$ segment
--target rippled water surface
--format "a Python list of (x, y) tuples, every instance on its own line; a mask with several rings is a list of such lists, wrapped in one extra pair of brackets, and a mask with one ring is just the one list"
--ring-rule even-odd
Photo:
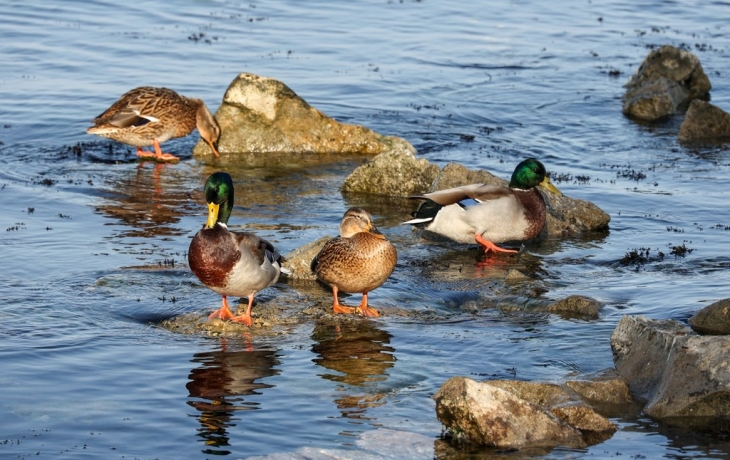
[[(0, 360), (0, 458), (243, 458), (321, 448), (358, 457), (363, 434), (385, 429), (417, 433), (438, 441), (442, 432), (430, 397), (449, 376), (554, 380), (613, 366), (608, 336), (624, 313), (684, 320), (709, 303), (727, 297), (730, 261), (729, 159), (726, 146), (684, 146), (675, 139), (681, 116), (657, 125), (639, 125), (620, 115), (621, 87), (653, 47), (668, 43), (696, 52), (712, 82), (712, 103), (730, 110), (728, 4), (723, 2), (607, 1), (603, 2), (439, 1), (195, 2), (11, 1), (0, 2), (0, 224)], [(343, 196), (337, 189), (361, 159), (250, 167), (225, 160), (204, 165), (190, 155), (198, 134), (166, 144), (184, 160), (175, 165), (138, 164), (131, 148), (85, 135), (89, 122), (127, 89), (142, 85), (166, 86), (203, 100), (215, 111), (229, 82), (242, 71), (281, 79), (311, 104), (334, 118), (407, 139), (423, 157), (442, 165), (453, 161), (508, 177), (517, 162), (529, 155), (542, 158), (565, 195), (594, 202), (611, 215), (610, 231), (542, 241), (518, 259), (485, 260), (474, 247), (427, 242), (399, 224), (411, 210), (412, 202), (371, 196)], [(237, 197), (232, 222), (261, 233), (285, 253), (325, 235), (334, 235), (345, 208), (356, 204), (372, 210), (377, 224), (399, 249), (399, 263), (392, 278), (369, 296), (372, 304), (387, 313), (377, 320), (315, 320), (291, 326), (274, 335), (256, 332), (226, 339), (179, 334), (157, 327), (163, 320), (190, 313), (207, 314), (221, 302), (189, 273), (185, 264), (188, 240), (205, 219), (201, 187), (208, 174), (221, 168), (234, 175)], [(620, 428), (611, 440), (583, 450), (554, 449), (545, 458), (728, 457), (730, 446), (726, 438), (671, 429), (634, 414), (620, 414), (612, 419)], [(325, 289), (282, 283), (257, 295), (257, 303), (291, 309), (330, 305)], [(589, 295), (607, 304), (598, 321), (564, 318), (532, 307), (573, 294)], [(500, 281), (509, 267), (528, 274), (527, 289), (512, 290)], [(649, 248), (649, 260), (641, 266), (620, 264), (627, 252)], [(455, 458), (455, 451), (437, 449), (443, 458)], [(412, 316), (386, 314), (405, 307)], [(684, 256), (671, 255), (672, 249), (684, 246)]]

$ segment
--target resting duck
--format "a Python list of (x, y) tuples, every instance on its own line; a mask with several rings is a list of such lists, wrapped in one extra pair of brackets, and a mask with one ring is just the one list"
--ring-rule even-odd
[[(362, 208), (354, 207), (346, 211), (340, 224), (340, 235), (328, 241), (313, 260), (310, 268), (317, 278), (332, 288), (334, 300), (333, 313), (351, 314), (356, 312), (367, 317), (378, 317), (380, 312), (368, 306), (368, 293), (383, 284), (392, 273), (396, 265), (397, 253), (395, 248), (373, 224), (371, 214)], [(341, 305), (338, 301), (338, 291), (349, 293), (362, 293), (362, 303), (356, 308)]]
[[(513, 241), (524, 241), (537, 237), (542, 231), (546, 222), (546, 210), (544, 198), (535, 187), (539, 185), (555, 195), (563, 195), (549, 180), (545, 167), (540, 161), (530, 158), (519, 163), (513, 173), (508, 187), (479, 184), (472, 184), (439, 191), (411, 198), (424, 200), (416, 211), (412, 213), (414, 219), (404, 222), (462, 243), (471, 243), (475, 241), (485, 248), (485, 252), (493, 251), (513, 253), (518, 251), (498, 247), (495, 243)], [(478, 203), (469, 207), (460, 202), (471, 198)]]
[[(211, 314), (208, 319), (217, 318), (238, 322), (248, 326), (252, 325), (251, 312), (255, 293), (274, 284), (280, 275), (282, 259), (271, 243), (249, 232), (230, 232), (227, 227), (234, 200), (234, 188), (230, 175), (223, 172), (216, 172), (208, 178), (205, 185), (205, 195), (208, 206), (208, 217), (205, 226), (195, 235), (190, 244), (188, 254), (188, 260), (191, 271), (209, 288), (222, 295), (222, 307)], [(248, 297), (248, 303), (245, 313), (236, 317), (231, 311), (227, 302), (227, 296)]]
[[(170, 89), (145, 86), (133, 89), (123, 95), (109, 108), (93, 120), (94, 126), (88, 128), (86, 132), (115, 140), (122, 143), (137, 147), (137, 154), (140, 158), (158, 161), (179, 161), (178, 157), (161, 151), (160, 144), (172, 138), (188, 136), (196, 127), (201, 136), (210, 146), (214, 153), (218, 158), (217, 142), (220, 135), (219, 125), (202, 100), (182, 96)], [(145, 151), (141, 147), (153, 145), (155, 152)]]

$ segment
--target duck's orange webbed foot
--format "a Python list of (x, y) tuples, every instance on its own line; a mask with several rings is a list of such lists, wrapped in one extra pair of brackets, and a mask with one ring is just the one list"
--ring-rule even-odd
[(379, 312), (375, 309), (369, 307), (367, 301), (367, 293), (364, 293), (361, 304), (356, 308), (356, 312), (363, 316), (370, 317), (378, 317), (380, 316)]
[(333, 314), (351, 314), (355, 313), (355, 308), (341, 305), (338, 300), (338, 288), (334, 286), (332, 287), (334, 300), (333, 307)]
[(488, 253), (490, 250), (495, 252), (512, 253), (518, 253), (518, 250), (505, 249), (500, 247), (496, 245), (492, 242), (483, 238), (482, 236), (477, 234), (475, 237), (476, 242), (485, 248), (485, 253)]

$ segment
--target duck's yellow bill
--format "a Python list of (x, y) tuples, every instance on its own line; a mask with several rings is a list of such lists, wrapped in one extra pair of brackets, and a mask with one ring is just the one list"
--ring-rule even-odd
[(220, 205), (213, 203), (208, 203), (208, 216), (206, 224), (206, 228), (213, 228), (217, 222)]
[(559, 196), (563, 196), (562, 192), (555, 186), (552, 183), (549, 178), (550, 177), (545, 176), (543, 180), (539, 185), (544, 188), (550, 192)]

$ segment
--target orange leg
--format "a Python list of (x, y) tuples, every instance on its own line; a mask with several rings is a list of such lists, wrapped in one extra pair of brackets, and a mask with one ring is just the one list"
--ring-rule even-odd
[(356, 309), (357, 312), (363, 316), (370, 317), (379, 317), (380, 315), (378, 311), (372, 308), (368, 307), (367, 296), (367, 291), (363, 295), (361, 303)]
[(235, 316), (232, 312), (228, 304), (226, 295), (222, 295), (222, 307), (209, 315), (209, 319), (218, 318), (222, 320), (228, 320), (240, 323), (250, 327), (253, 323), (251, 315), (251, 311), (253, 302), (253, 295), (249, 295), (249, 302), (246, 311), (243, 315)]
[(481, 235), (475, 234), (475, 240), (481, 245), (485, 247), (485, 254), (491, 250), (496, 252), (513, 253), (518, 253), (518, 251), (514, 250), (501, 248), (497, 246), (492, 242), (483, 238)]
[(338, 300), (338, 289), (336, 286), (332, 286), (333, 293), (334, 299), (333, 312), (336, 314), (351, 314), (355, 312), (355, 308), (341, 305)]
[(137, 149), (137, 156), (143, 159), (147, 159), (160, 162), (179, 161), (179, 158), (171, 154), (162, 152), (159, 142), (155, 139), (153, 142), (155, 153), (143, 150), (140, 146)]

